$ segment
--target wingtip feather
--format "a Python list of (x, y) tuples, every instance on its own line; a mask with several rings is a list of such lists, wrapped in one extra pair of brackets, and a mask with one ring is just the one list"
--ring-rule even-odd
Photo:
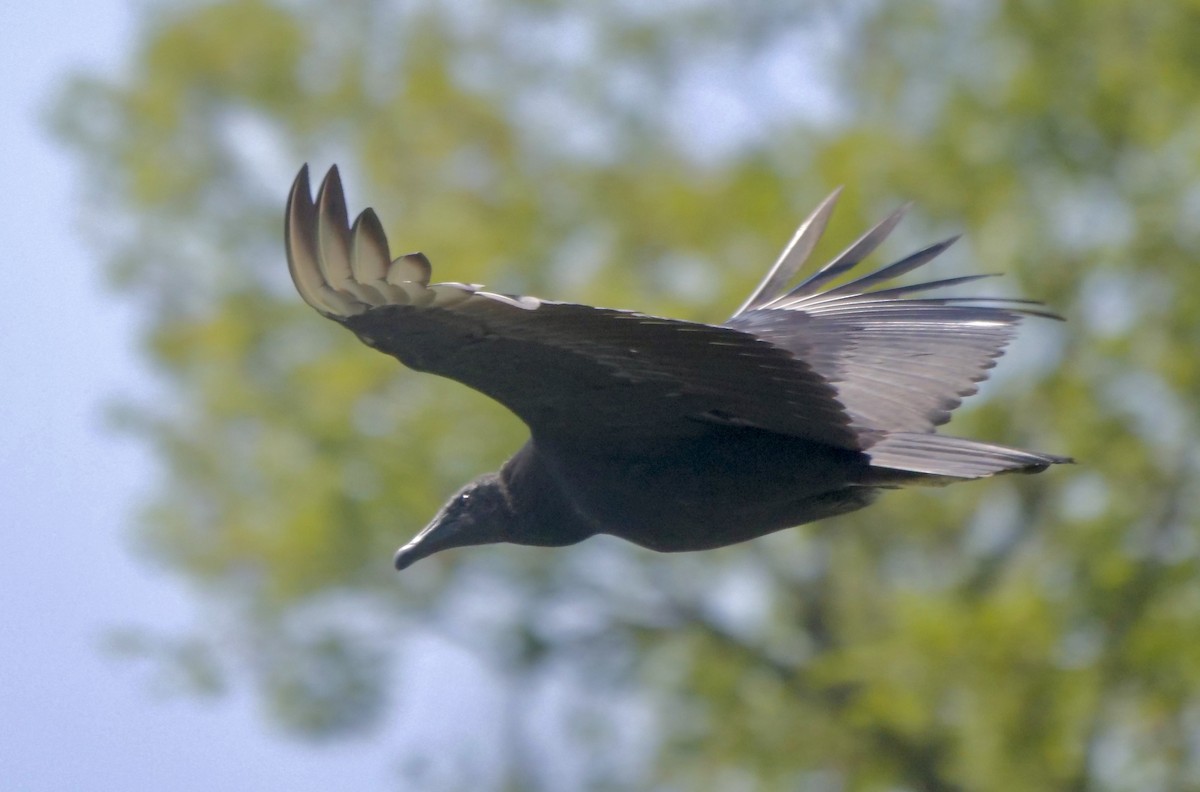
[(839, 185), (804, 219), (774, 264), (760, 284), (734, 315), (740, 314), (763, 306), (775, 299), (799, 270), (810, 255), (823, 234), (843, 189)]
[(381, 223), (373, 209), (367, 207), (355, 220), (350, 230), (350, 268), (354, 279), (361, 283), (369, 283), (385, 280), (390, 263), (390, 254), (387, 238)]
[(343, 289), (353, 283), (353, 275), (350, 262), (350, 231), (346, 203), (337, 165), (331, 167), (318, 190), (316, 202), (317, 208), (317, 244), (320, 255), (319, 263), (327, 282), (335, 288)]
[(542, 304), (537, 298), (500, 295), (482, 291), (480, 286), (450, 282), (430, 285), (432, 266), (425, 255), (417, 251), (392, 260), (387, 238), (377, 214), (369, 207), (358, 215), (351, 226), (339, 169), (332, 165), (313, 198), (308, 164), (301, 166), (289, 193), (285, 211), (284, 233), (289, 271), (298, 292), (309, 305), (327, 317), (340, 321), (384, 305), (402, 305), (416, 307), (452, 308), (477, 296), (518, 309), (531, 310)]
[(432, 267), (427, 257), (422, 252), (414, 252), (396, 258), (389, 267), (387, 274), (387, 281), (397, 285), (408, 282), (421, 284), (428, 287), (432, 272)]
[(317, 208), (312, 198), (308, 163), (300, 169), (290, 191), (285, 212), (285, 245), (290, 275), (299, 293), (310, 306), (327, 316), (337, 316), (355, 312), (351, 303), (344, 297), (330, 288), (322, 271), (316, 237), (317, 227)]
[(816, 293), (827, 283), (841, 274), (854, 268), (876, 249), (890, 234), (911, 207), (911, 203), (906, 202), (864, 233), (852, 244), (794, 289), (772, 301), (772, 306), (776, 303), (786, 304)]

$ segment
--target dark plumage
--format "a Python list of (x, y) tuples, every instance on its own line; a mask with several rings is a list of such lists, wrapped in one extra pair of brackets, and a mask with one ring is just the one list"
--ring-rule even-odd
[(894, 213), (792, 290), (787, 287), (823, 232), (837, 196), (832, 194), (806, 219), (758, 289), (725, 325), (714, 326), (623, 311), (495, 294), (461, 283), (430, 284), (430, 262), (419, 252), (392, 260), (382, 226), (370, 208), (350, 225), (338, 171), (331, 168), (313, 202), (306, 165), (295, 181), (287, 206), (285, 233), (290, 273), (306, 303), (411, 368), (455, 379), (503, 403), (529, 426), (531, 438), (498, 472), (478, 477), (453, 496), (425, 529), (395, 555), (398, 569), (443, 549), (498, 541), (557, 547), (605, 532), (662, 552), (720, 547), (865, 506), (881, 488), (979, 478), (1005, 472), (1037, 472), (1066, 458), (934, 434), (992, 367), (1024, 315), (1041, 314), (1030, 301), (909, 296), (973, 280), (976, 276), (870, 290), (931, 260), (954, 240), (944, 241), (843, 285), (831, 286), (835, 278), (853, 270), (892, 230), (902, 213)]

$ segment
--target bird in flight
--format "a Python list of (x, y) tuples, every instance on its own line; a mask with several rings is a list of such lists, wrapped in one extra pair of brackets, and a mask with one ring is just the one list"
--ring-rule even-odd
[(392, 258), (381, 222), (369, 207), (351, 225), (338, 170), (331, 168), (313, 199), (306, 165), (295, 179), (286, 208), (285, 235), (289, 272), (302, 298), (321, 314), (349, 329), (368, 345), (415, 369), (454, 379), (502, 403), (527, 425), (531, 438), (498, 470), (469, 481), (394, 558), (397, 569), (449, 548), (501, 542), (542, 546), (567, 546), (597, 534), (611, 534), (660, 552), (689, 551), (722, 547), (867, 506), (884, 489), (916, 484), (942, 484), (1011, 472), (1034, 473), (1070, 459), (935, 433), (965, 396), (975, 392), (1025, 315), (1049, 316), (1029, 300), (920, 296), (986, 276), (969, 276), (877, 288), (933, 259), (955, 240), (934, 244), (887, 266), (838, 285), (894, 229), (904, 210), (894, 212), (798, 285), (790, 286), (821, 235), (834, 208), (836, 191), (805, 220), (759, 286), (726, 323), (711, 325), (605, 308), (494, 293), (461, 282), (431, 283), (431, 264), (421, 252)]

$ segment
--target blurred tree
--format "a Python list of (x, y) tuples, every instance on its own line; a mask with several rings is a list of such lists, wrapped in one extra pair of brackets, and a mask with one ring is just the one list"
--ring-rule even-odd
[[(134, 637), (208, 690), (248, 674), (283, 725), (312, 738), (359, 733), (391, 710), (392, 660), (413, 635), (430, 629), (476, 652), (508, 682), (504, 762), (430, 774), (419, 746), (399, 747), (413, 769), (405, 788), (579, 788), (929, 790), (1171, 790), (1200, 787), (1200, 594), (1195, 400), (1200, 393), (1200, 57), (1200, 7), (1190, 2), (770, 3), (573, 4), (554, 0), (478, 3), (230, 0), (158, 7), (127, 72), (117, 77), (79, 76), (59, 100), (56, 126), (79, 154), (90, 193), (86, 215), (118, 287), (147, 306), (146, 345), (166, 384), (161, 399), (123, 406), (121, 417), (161, 452), (164, 474), (143, 521), (148, 552), (187, 581), (210, 615), (193, 636)], [(716, 321), (738, 304), (808, 207), (834, 184), (849, 184), (829, 251), (903, 198), (918, 206), (891, 253), (960, 228), (980, 269), (1010, 274), (994, 288), (1043, 298), (1072, 321), (1031, 325), (998, 379), (956, 422), (955, 432), (1076, 455), (1083, 466), (1038, 477), (891, 495), (868, 511), (718, 552), (664, 558), (603, 538), (564, 550), (490, 548), (452, 553), (393, 575), (389, 557), (461, 480), (495, 465), (522, 440), (520, 424), (466, 388), (407, 372), (310, 312), (288, 284), (280, 237), (283, 195), (304, 160), (342, 163), (354, 206), (377, 205), (395, 246), (424, 249), (441, 278), (488, 283), (494, 288)], [(958, 275), (968, 267), (961, 252), (942, 266)]]

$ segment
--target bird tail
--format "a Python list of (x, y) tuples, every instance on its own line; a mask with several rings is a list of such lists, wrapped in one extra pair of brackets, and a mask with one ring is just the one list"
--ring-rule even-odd
[(900, 472), (899, 480), (934, 478), (925, 482), (931, 484), (939, 483), (938, 479), (976, 479), (1009, 472), (1026, 473), (1039, 472), (1054, 464), (1073, 463), (1070, 458), (1035, 452), (938, 434), (898, 432), (886, 435), (867, 450), (873, 472), (881, 479), (887, 479), (890, 472)]

